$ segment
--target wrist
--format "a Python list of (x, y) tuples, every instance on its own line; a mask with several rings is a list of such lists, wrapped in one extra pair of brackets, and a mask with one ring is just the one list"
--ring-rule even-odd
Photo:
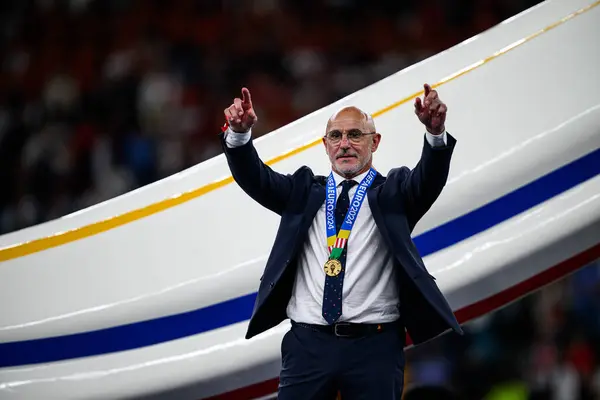
[(252, 128), (248, 128), (244, 129), (243, 127), (234, 127), (230, 125), (229, 128), (233, 133), (240, 134), (244, 134), (248, 133), (251, 129)]
[(426, 127), (427, 132), (435, 136), (442, 135), (445, 130), (445, 126), (441, 126), (441, 127), (437, 129), (429, 128), (431, 127)]
[(239, 134), (246, 134), (251, 131), (251, 127), (249, 127), (244, 130), (244, 128), (242, 127), (235, 127), (228, 122), (230, 121), (226, 121), (222, 127), (221, 130), (224, 132), (228, 131), (232, 133)]

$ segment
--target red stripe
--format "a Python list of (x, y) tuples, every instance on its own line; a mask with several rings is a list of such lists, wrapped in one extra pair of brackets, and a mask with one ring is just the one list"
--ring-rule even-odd
[(455, 314), (458, 320), (462, 323), (476, 318), (493, 310), (520, 298), (555, 281), (568, 275), (600, 258), (600, 242), (594, 246), (559, 264), (546, 270), (495, 295), (459, 310)]
[[(540, 273), (501, 292), (458, 310), (455, 313), (457, 320), (462, 324), (476, 318), (493, 311), (524, 296), (564, 277), (600, 258), (600, 242), (594, 246)], [(270, 380), (245, 387), (213, 397), (208, 400), (226, 400), (251, 399), (277, 393), (278, 377)], [(407, 346), (412, 344), (411, 338), (407, 335)]]
[(229, 400), (252, 399), (257, 398), (276, 393), (278, 388), (279, 378), (275, 378), (273, 379), (255, 384), (229, 392), (204, 399), (205, 400)]

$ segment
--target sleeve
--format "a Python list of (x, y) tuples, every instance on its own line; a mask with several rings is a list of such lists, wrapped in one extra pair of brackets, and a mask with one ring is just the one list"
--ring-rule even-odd
[(242, 146), (246, 144), (250, 139), (252, 134), (252, 130), (250, 129), (245, 133), (237, 133), (232, 131), (229, 126), (224, 133), (226, 144), (228, 148), (234, 148)]
[[(408, 167), (403, 167), (404, 173), (401, 180), (400, 189), (407, 213), (411, 230), (433, 204), (440, 194), (447, 181), (449, 173), (451, 157), (457, 140), (451, 135), (445, 132), (437, 137), (430, 134), (433, 138), (426, 135), (423, 145), (421, 157), (416, 166), (411, 171)], [(446, 143), (440, 142), (445, 139)]]
[(250, 131), (243, 134), (233, 132), (229, 128), (220, 133), (222, 147), (233, 178), (242, 190), (261, 205), (277, 214), (281, 215), (290, 199), (293, 185), (293, 176), (286, 174), (282, 174), (275, 171), (261, 160), (253, 144)]
[(447, 145), (447, 132), (444, 130), (441, 134), (437, 135), (434, 135), (427, 131), (425, 131), (425, 134), (427, 142), (429, 143), (431, 147), (442, 147)]

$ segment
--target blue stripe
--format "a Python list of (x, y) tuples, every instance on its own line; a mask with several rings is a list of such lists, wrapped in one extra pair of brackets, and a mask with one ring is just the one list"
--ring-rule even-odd
[(579, 184), (600, 174), (600, 148), (592, 152), (499, 198), (468, 213), (422, 234), (413, 239), (419, 251), (423, 257), (451, 246), (459, 242), (486, 230), (578, 185)]
[[(241, 297), (185, 313), (99, 330), (55, 337), (4, 343), (0, 343), (0, 368), (92, 356), (139, 348), (186, 337), (244, 321), (250, 319), (257, 293), (253, 293)], [(540, 178), (481, 207), (418, 236), (414, 240), (421, 254), (425, 256), (455, 244), (519, 214), (524, 211), (543, 202), (600, 174), (600, 148)]]

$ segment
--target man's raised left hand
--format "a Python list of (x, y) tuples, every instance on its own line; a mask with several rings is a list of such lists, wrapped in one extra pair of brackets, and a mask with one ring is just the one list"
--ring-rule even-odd
[(445, 128), (445, 123), (447, 110), (447, 106), (440, 100), (436, 90), (432, 90), (430, 84), (424, 84), (424, 99), (422, 103), (421, 98), (417, 97), (414, 104), (415, 108), (415, 113), (419, 119), (425, 126), (428, 132), (434, 135), (438, 135), (444, 132)]

